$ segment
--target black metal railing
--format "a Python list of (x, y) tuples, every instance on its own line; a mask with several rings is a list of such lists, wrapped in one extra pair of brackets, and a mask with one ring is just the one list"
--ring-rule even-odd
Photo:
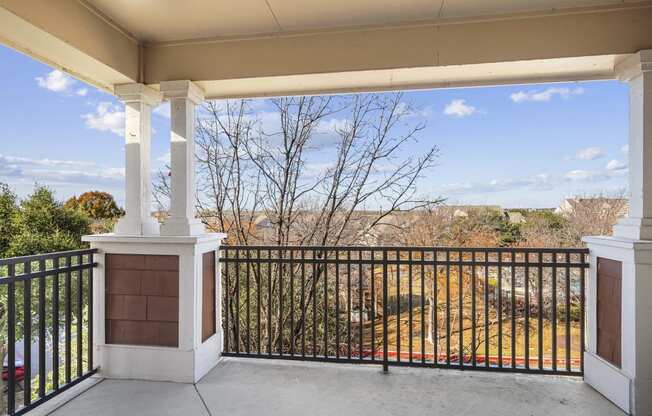
[[(93, 284), (94, 250), (87, 249), (4, 259), (0, 259), (0, 296), (3, 300), (0, 310), (0, 316), (3, 328), (2, 340), (7, 364), (3, 371), (6, 400), (6, 409), (0, 409), (0, 415), (5, 411), (11, 415), (23, 414), (83, 380), (94, 373), (92, 343), (92, 329), (93, 309), (92, 298)], [(17, 344), (22, 347), (23, 355), (22, 360), (17, 360)], [(37, 349), (38, 357), (31, 356), (33, 348)], [(38, 370), (31, 367), (38, 362)]]
[(526, 248), (378, 247), (313, 247), (227, 246), (222, 248), (220, 257), (223, 299), (224, 355), (269, 358), (382, 364), (386, 370), (389, 365), (405, 365), (579, 375), (583, 372), (584, 328), (584, 286), (588, 249)]

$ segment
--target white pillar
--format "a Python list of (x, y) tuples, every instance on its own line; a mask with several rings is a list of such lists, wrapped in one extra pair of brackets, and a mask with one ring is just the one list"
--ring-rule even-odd
[[(584, 372), (585, 381), (595, 388), (626, 412), (636, 415), (652, 415), (652, 327), (650, 323), (652, 318), (652, 50), (645, 50), (633, 55), (615, 68), (620, 79), (629, 83), (630, 91), (629, 176), (630, 207), (628, 217), (618, 222), (611, 237), (601, 236), (583, 237), (590, 251), (590, 267), (586, 289), (586, 312), (587, 344), (585, 353)], [(620, 346), (620, 364), (614, 364), (601, 357), (598, 350), (599, 339), (598, 328), (607, 315), (613, 317), (620, 312), (620, 340), (605, 333), (606, 343), (613, 342)], [(598, 296), (608, 298), (618, 292), (610, 284), (614, 271), (598, 270), (598, 259), (616, 260), (616, 271), (620, 271), (620, 311), (606, 310), (598, 312)], [(598, 295), (599, 279), (605, 279), (604, 294)]]
[(622, 218), (614, 228), (614, 235), (637, 240), (652, 240), (652, 50), (646, 50), (633, 55), (616, 67), (619, 79), (629, 84), (630, 93), (629, 160), (629, 213), (627, 218)]
[(171, 189), (170, 216), (161, 227), (161, 234), (171, 236), (184, 236), (199, 235), (204, 233), (204, 227), (200, 220), (195, 218), (195, 201), (196, 197), (194, 129), (195, 125), (195, 106), (203, 101), (203, 91), (190, 81), (167, 81), (161, 83), (160, 89), (165, 99), (170, 100), (171, 110)]
[(151, 145), (151, 116), (152, 108), (160, 103), (162, 94), (142, 84), (124, 84), (115, 87), (115, 93), (125, 104), (125, 207), (126, 215), (119, 220), (115, 227), (115, 235), (159, 235), (159, 226), (157, 222), (151, 215), (151, 175), (150, 171)]

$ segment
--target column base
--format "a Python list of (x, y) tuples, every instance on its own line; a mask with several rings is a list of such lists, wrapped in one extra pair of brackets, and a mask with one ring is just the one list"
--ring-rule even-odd
[(597, 355), (589, 351), (585, 351), (584, 356), (584, 381), (590, 385), (624, 411), (629, 414), (631, 411), (630, 407), (631, 399), (630, 394), (632, 379), (626, 375), (618, 368), (605, 361)]
[(189, 219), (184, 217), (180, 218), (170, 217), (164, 221), (160, 228), (160, 234), (164, 236), (197, 236), (205, 233), (205, 225), (198, 219)]
[(158, 236), (160, 233), (160, 227), (158, 222), (153, 218), (147, 218), (147, 220), (143, 220), (139, 218), (132, 218), (125, 216), (118, 220), (115, 226), (115, 235), (130, 236)]
[(625, 238), (635, 240), (652, 240), (652, 219), (646, 218), (629, 218), (620, 218), (613, 228), (613, 233), (614, 237)]
[[(652, 397), (649, 393), (652, 386), (652, 359), (647, 352), (652, 350), (652, 330), (648, 323), (648, 318), (652, 313), (652, 240), (631, 239), (620, 236), (594, 236), (582, 238), (590, 251), (590, 269), (587, 277), (586, 290), (586, 328), (587, 342), (584, 365), (584, 378), (586, 382), (627, 413), (634, 415), (652, 415)], [(621, 310), (620, 315), (620, 365), (616, 366), (598, 355), (598, 332), (600, 316), (614, 315), (607, 309), (598, 313), (598, 292), (599, 276), (597, 264), (599, 258), (621, 262), (620, 295)], [(601, 296), (609, 296), (614, 287), (607, 284)], [(610, 273), (606, 269), (599, 275), (609, 279)]]
[[(93, 332), (94, 365), (102, 376), (112, 378), (195, 383), (216, 365), (222, 353), (222, 336), (219, 305), (220, 291), (216, 253), (225, 234), (205, 234), (198, 236), (123, 236), (112, 234), (84, 236), (83, 241), (91, 242), (91, 247), (97, 249), (96, 260), (99, 264), (94, 273), (93, 310)], [(213, 285), (215, 300), (214, 309), (205, 310), (203, 291), (206, 282)], [(214, 322), (213, 329), (205, 333), (203, 323), (206, 318)], [(213, 258), (215, 262), (205, 263), (205, 256)]]

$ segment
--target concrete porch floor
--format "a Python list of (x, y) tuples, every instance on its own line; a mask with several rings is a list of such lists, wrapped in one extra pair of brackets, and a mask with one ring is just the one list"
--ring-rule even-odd
[(242, 415), (291, 416), (322, 415), (326, 416), (371, 415), (501, 415), (581, 416), (624, 415), (619, 409), (579, 379), (565, 377), (411, 368), (390, 368), (390, 375), (382, 374), (379, 366), (365, 366), (291, 362), (228, 358), (223, 360), (196, 385), (128, 380), (103, 380), (55, 410), (52, 415), (174, 415)]

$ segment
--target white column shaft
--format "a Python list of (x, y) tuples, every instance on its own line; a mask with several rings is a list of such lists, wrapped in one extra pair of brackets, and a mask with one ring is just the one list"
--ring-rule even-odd
[(173, 98), (171, 102), (171, 166), (172, 170), (171, 185), (172, 196), (170, 208), (172, 218), (183, 218), (189, 220), (194, 220), (194, 207), (196, 191), (195, 178), (195, 166), (194, 159), (195, 155), (194, 134), (195, 104), (186, 98)]
[(126, 215), (116, 224), (115, 233), (121, 235), (159, 235), (159, 228), (156, 220), (151, 217), (151, 175), (150, 170), (151, 148), (151, 115), (153, 106), (160, 101), (160, 95), (156, 92), (141, 84), (130, 84), (116, 86), (116, 92), (125, 104), (125, 207)]
[(205, 232), (203, 225), (195, 216), (196, 189), (195, 174), (195, 145), (194, 141), (195, 121), (195, 106), (204, 99), (200, 89), (190, 81), (169, 81), (161, 83), (161, 91), (166, 99), (170, 99), (171, 111), (171, 186), (170, 217), (162, 224), (161, 235), (178, 236), (199, 235)]

